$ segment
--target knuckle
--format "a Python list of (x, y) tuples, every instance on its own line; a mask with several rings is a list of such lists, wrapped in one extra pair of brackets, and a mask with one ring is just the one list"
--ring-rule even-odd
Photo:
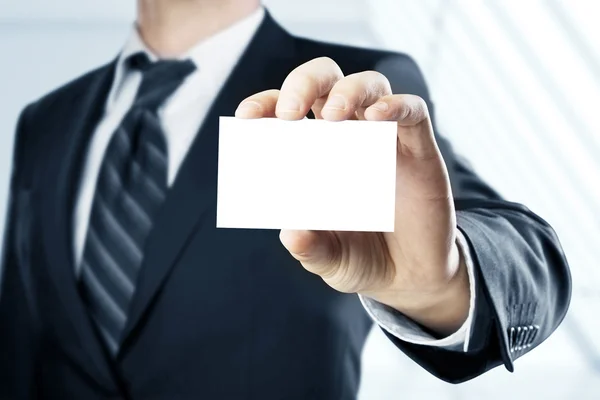
[(425, 100), (420, 97), (417, 99), (419, 99), (415, 110), (415, 119), (420, 122), (428, 118), (429, 114), (427, 103), (426, 104)]
[(380, 73), (376, 71), (365, 71), (349, 75), (344, 78), (337, 83), (332, 91), (341, 94), (346, 95), (348, 98), (361, 104), (367, 100), (373, 102), (384, 96), (391, 94), (391, 88), (389, 83), (385, 77)]
[(416, 122), (420, 122), (428, 117), (428, 107), (426, 101), (421, 97), (417, 95), (407, 95), (402, 98), (401, 104), (399, 112), (398, 118), (402, 120), (408, 120)]
[(292, 70), (285, 80), (282, 86), (282, 90), (288, 90), (290, 86), (304, 94), (323, 94), (329, 91), (333, 85), (344, 77), (340, 68), (334, 60), (328, 57), (320, 57), (311, 60), (299, 66)]
[(369, 70), (364, 72), (373, 79), (379, 82), (387, 83), (389, 86), (389, 81), (385, 75), (380, 72), (373, 70)]
[(365, 71), (365, 75), (370, 82), (380, 91), (386, 94), (391, 94), (392, 92), (390, 83), (386, 76), (380, 72), (373, 70), (368, 70), (370, 71)]
[(282, 92), (300, 97), (305, 97), (310, 95), (320, 90), (318, 80), (313, 76), (309, 74), (301, 72), (296, 73), (298, 74), (291, 75), (287, 78), (282, 87)]
[(361, 74), (361, 81), (363, 89), (362, 90), (365, 95), (363, 100), (370, 99), (374, 101), (384, 96), (391, 95), (392, 93), (391, 87), (389, 82), (386, 77), (382, 74), (376, 71), (366, 71)]
[(276, 97), (278, 96), (280, 91), (277, 89), (270, 89), (263, 92), (264, 95), (270, 97)]
[(421, 96), (417, 95), (409, 95), (408, 102), (407, 102), (414, 111), (412, 111), (416, 113), (420, 112), (424, 114), (427, 114), (428, 107), (426, 102)]
[(317, 63), (321, 63), (328, 66), (333, 67), (339, 68), (338, 64), (331, 58), (327, 56), (323, 56), (315, 59), (313, 60)]
[(426, 102), (423, 98), (419, 96), (415, 96), (415, 105), (422, 113), (427, 114), (428, 110), (428, 106)]
[(403, 120), (407, 119), (411, 113), (411, 109), (410, 105), (405, 103), (406, 102), (400, 102), (399, 107), (398, 105), (396, 119)]
[(332, 58), (324, 56), (313, 60), (318, 68), (319, 71), (324, 71), (328, 78), (327, 80), (337, 81), (343, 78), (344, 75), (340, 67)]

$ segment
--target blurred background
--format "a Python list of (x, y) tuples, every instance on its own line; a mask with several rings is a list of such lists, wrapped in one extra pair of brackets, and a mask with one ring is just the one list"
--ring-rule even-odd
[[(361, 46), (384, 48), (410, 53), (419, 63), (427, 79), (436, 105), (438, 124), (457, 150), (471, 160), (476, 170), (510, 200), (524, 203), (551, 223), (561, 239), (571, 265), (574, 291), (570, 311), (557, 333), (537, 349), (517, 361), (513, 375), (501, 367), (473, 381), (455, 386), (438, 381), (396, 350), (376, 328), (369, 337), (364, 354), (360, 399), (600, 399), (600, 19), (600, 1), (590, 0), (264, 0), (270, 11), (291, 33)], [(3, 0), (0, 9), (0, 134), (0, 209), (5, 210), (14, 130), (18, 114), (25, 104), (76, 76), (115, 57), (125, 39), (134, 14), (134, 1), (116, 0)], [(4, 227), (4, 213), (0, 216), (0, 225)]]

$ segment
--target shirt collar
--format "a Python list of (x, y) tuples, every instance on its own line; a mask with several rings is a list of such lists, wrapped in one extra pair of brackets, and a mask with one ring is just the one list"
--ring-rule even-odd
[[(209, 72), (214, 69), (218, 69), (227, 63), (235, 64), (252, 38), (265, 17), (265, 11), (263, 7), (259, 7), (256, 11), (222, 31), (198, 43), (187, 52), (177, 59), (191, 59), (202, 72)], [(135, 24), (116, 62), (115, 73), (110, 93), (107, 102), (107, 110), (111, 107), (115, 101), (121, 87), (129, 72), (125, 61), (130, 56), (138, 52), (145, 52), (153, 62), (159, 58), (144, 44)], [(228, 51), (223, 51), (224, 47)]]

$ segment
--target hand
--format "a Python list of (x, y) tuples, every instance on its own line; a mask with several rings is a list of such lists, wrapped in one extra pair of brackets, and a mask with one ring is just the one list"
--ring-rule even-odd
[(458, 329), (467, 317), (469, 304), (468, 277), (456, 244), (456, 217), (447, 169), (436, 143), (427, 106), (422, 98), (411, 95), (393, 95), (388, 80), (379, 72), (369, 71), (344, 76), (338, 65), (330, 58), (318, 58), (301, 65), (288, 75), (280, 90), (269, 90), (253, 95), (242, 102), (236, 112), (236, 117), (245, 118), (275, 117), (288, 120), (303, 119), (311, 108), (315, 117), (333, 121), (353, 119), (376, 121), (397, 121), (397, 158), (395, 224), (393, 233), (281, 230), (280, 237), (282, 243), (305, 269), (322, 277), (325, 282), (338, 291), (362, 294), (394, 308), (420, 323), (442, 334), (448, 334)]

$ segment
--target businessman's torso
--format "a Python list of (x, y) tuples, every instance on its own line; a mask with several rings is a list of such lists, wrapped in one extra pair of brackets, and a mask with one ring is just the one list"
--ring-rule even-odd
[[(277, 230), (216, 229), (216, 198), (218, 115), (232, 115), (240, 101), (255, 92), (280, 87), (288, 72), (305, 61), (324, 55), (336, 60), (345, 74), (373, 69), (385, 53), (327, 45), (291, 37), (268, 19), (261, 28), (215, 101), (183, 163), (147, 241), (142, 267), (125, 332), (125, 339), (116, 360), (107, 355), (81, 300), (72, 259), (73, 207), (90, 137), (101, 116), (112, 77), (113, 64), (105, 66), (50, 94), (33, 106), (26, 134), (21, 175), (16, 193), (17, 246), (22, 275), (36, 309), (42, 341), (38, 371), (39, 392), (46, 398), (117, 398), (125, 392), (138, 399), (245, 398), (276, 399), (353, 398), (357, 390), (362, 346), (371, 325), (355, 295), (337, 293), (316, 276), (305, 271), (280, 244)], [(404, 88), (394, 88), (396, 92), (422, 94), (407, 69)]]

